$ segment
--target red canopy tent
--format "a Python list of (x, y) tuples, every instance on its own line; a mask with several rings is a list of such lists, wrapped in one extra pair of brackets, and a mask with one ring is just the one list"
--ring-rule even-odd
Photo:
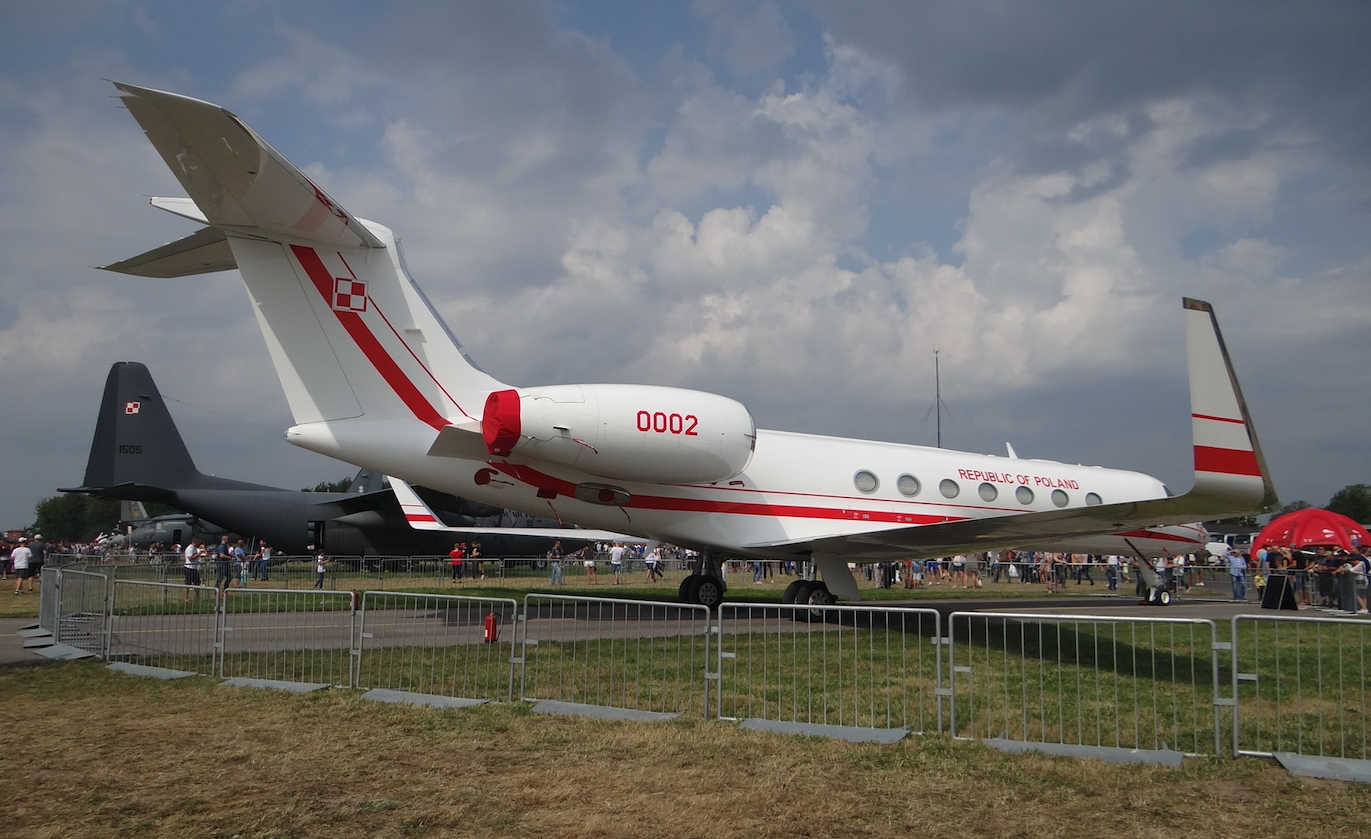
[(1371, 546), (1371, 533), (1355, 521), (1343, 515), (1319, 508), (1305, 508), (1276, 518), (1261, 531), (1253, 542), (1251, 549), (1254, 553), (1261, 548), (1269, 546), (1301, 547), (1310, 546), (1337, 546), (1349, 551), (1356, 545)]

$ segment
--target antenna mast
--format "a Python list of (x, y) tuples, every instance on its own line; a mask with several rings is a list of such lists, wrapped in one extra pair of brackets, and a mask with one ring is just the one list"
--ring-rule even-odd
[(941, 408), (940, 385), (939, 358), (939, 350), (935, 348), (935, 399), (936, 421), (936, 432), (937, 448), (941, 448)]

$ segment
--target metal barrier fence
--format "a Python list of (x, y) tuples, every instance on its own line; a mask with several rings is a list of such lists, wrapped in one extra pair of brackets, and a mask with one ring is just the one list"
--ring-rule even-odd
[(104, 656), (108, 660), (208, 675), (219, 673), (217, 656), (222, 615), (213, 588), (117, 579), (113, 580)]
[(706, 607), (692, 604), (628, 601), (529, 593), (525, 598), (520, 694), (525, 701), (546, 700), (664, 714), (709, 716), (707, 667), (710, 660), (710, 612)]
[(517, 601), (442, 594), (235, 589), (222, 597), (208, 587), (125, 580), (71, 568), (44, 570), (42, 607), (59, 640), (114, 660), (222, 676), (396, 690), (470, 699), (514, 699), (548, 700), (662, 714), (921, 732), (1065, 747), (1084, 754), (1103, 749), (1160, 750), (1199, 754), (1269, 755), (1286, 752), (1318, 757), (1371, 761), (1371, 622), (1363, 619), (1248, 614), (1232, 619), (1230, 642), (1206, 619), (955, 612), (943, 623), (935, 610), (872, 606), (814, 607), (724, 603), (713, 616), (704, 606), (539, 594)]
[[(383, 556), (329, 556), (324, 581), (325, 590), (383, 590), (400, 591), (435, 588), (452, 589), (455, 594), (465, 587), (524, 589), (554, 585), (603, 586), (610, 593), (615, 586), (641, 588), (646, 586), (674, 592), (683, 578), (693, 572), (685, 559), (664, 559), (657, 564), (658, 574), (649, 582), (644, 558), (624, 559), (617, 585), (607, 554), (598, 554), (593, 577), (578, 557), (564, 557), (553, 570), (553, 562), (544, 556), (510, 557), (485, 557), (464, 561), (460, 575), (455, 575), (447, 555)], [(183, 582), (181, 557), (175, 553), (132, 557), (116, 554), (103, 557), (74, 554), (57, 556), (62, 562), (120, 579), (173, 583)], [(275, 555), (264, 570), (256, 560), (249, 563), (248, 588), (259, 585), (277, 589), (312, 588), (316, 581), (315, 558), (307, 555)], [(754, 580), (780, 590), (793, 579), (796, 569), (774, 562), (752, 569), (745, 563), (726, 563), (728, 584), (736, 587), (750, 584)], [(879, 574), (857, 574), (859, 588), (867, 590), (882, 586)], [(205, 562), (206, 576), (213, 571), (213, 558)], [(235, 565), (232, 588), (240, 587)]]
[(908, 730), (918, 733), (942, 730), (940, 616), (936, 610), (858, 606), (819, 607), (728, 603), (721, 604), (717, 617), (719, 686), (716, 715), (723, 720), (756, 719), (801, 724)]
[(56, 643), (63, 644), (100, 656), (105, 654), (106, 623), (108, 614), (108, 577), (101, 574), (64, 569), (61, 573), (61, 584), (57, 587), (59, 594), (59, 606), (54, 639)]
[(1218, 641), (1215, 623), (1200, 619), (1044, 616), (1040, 614), (954, 612), (950, 617), (951, 710), (950, 733), (958, 739), (993, 739), (1097, 748), (1169, 750), (1197, 754), (1221, 754)]
[(1246, 615), (1233, 617), (1233, 689), (1237, 704), (1232, 733), (1234, 754), (1271, 757), (1276, 752), (1371, 761), (1371, 621), (1344, 618), (1301, 618), (1271, 615)]
[(355, 686), (364, 689), (376, 688), (457, 698), (513, 701), (514, 659), (517, 646), (518, 604), (515, 600), (458, 596), (369, 591), (362, 596), (360, 636)]
[(40, 590), (39, 627), (55, 636), (57, 629), (61, 603), (61, 590), (62, 568), (54, 565), (46, 564), (40, 571), (38, 583)]
[(247, 589), (232, 591), (222, 598), (220, 635), (219, 676), (350, 687), (354, 686), (352, 661), (356, 650), (358, 605), (354, 592)]

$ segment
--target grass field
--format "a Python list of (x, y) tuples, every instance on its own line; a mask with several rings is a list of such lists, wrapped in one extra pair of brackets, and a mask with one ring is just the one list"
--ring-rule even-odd
[(0, 732), (9, 790), (3, 834), (32, 837), (183, 836), (187, 837), (524, 836), (587, 837), (1051, 836), (1056, 837), (1349, 837), (1366, 833), (1371, 786), (1298, 779), (1265, 760), (1190, 760), (1176, 770), (1029, 755), (1003, 755), (984, 746), (928, 735), (885, 746), (751, 733), (721, 722), (625, 723), (534, 715), (521, 703), (500, 703), (457, 711), (373, 704), (346, 690), (301, 694), (222, 688), (206, 677), (165, 683), (111, 673), (95, 662), (0, 668), (0, 694), (24, 719)]

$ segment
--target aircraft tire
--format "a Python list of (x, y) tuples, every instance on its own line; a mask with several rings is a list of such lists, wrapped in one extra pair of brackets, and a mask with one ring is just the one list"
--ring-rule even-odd
[(699, 583), (691, 588), (691, 602), (703, 605), (713, 611), (722, 603), (726, 587), (721, 579), (711, 576), (698, 577)]
[(804, 602), (813, 606), (828, 606), (833, 605), (837, 602), (825, 584), (821, 582), (817, 582), (808, 590), (806, 598)]
[(796, 603), (799, 590), (807, 581), (798, 579), (791, 582), (786, 588), (783, 593), (781, 603), (788, 605)]
[[(793, 602), (797, 605), (807, 605), (811, 591), (817, 586), (822, 584), (812, 581), (798, 581), (799, 585), (795, 589)], [(811, 612), (807, 610), (798, 609), (796, 610), (790, 610), (791, 619), (795, 621), (807, 621), (811, 619)]]
[(691, 593), (691, 584), (701, 578), (697, 575), (692, 574), (685, 577), (681, 582), (678, 591), (678, 600), (683, 603), (695, 603)]
[(1170, 604), (1172, 600), (1172, 596), (1170, 592), (1164, 589), (1159, 591), (1157, 595), (1156, 604), (1162, 606), (1166, 606)]

